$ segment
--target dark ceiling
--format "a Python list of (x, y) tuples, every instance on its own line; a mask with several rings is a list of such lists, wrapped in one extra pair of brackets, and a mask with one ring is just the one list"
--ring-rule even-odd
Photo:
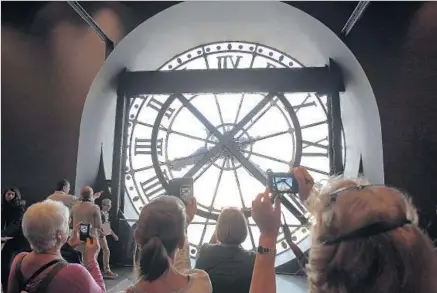
[[(310, 1), (306, 2), (285, 2), (294, 6), (310, 14), (321, 21), (335, 32), (339, 32), (353, 10), (357, 3), (353, 1), (341, 2), (329, 2), (323, 1), (317, 2)], [(24, 31), (28, 31), (34, 22), (38, 11), (47, 4), (54, 2), (42, 1), (9, 1), (1, 3), (2, 11), (2, 25), (12, 26)], [(148, 18), (173, 5), (180, 3), (171, 1), (122, 1), (122, 5), (127, 6), (134, 15), (136, 20), (136, 25)], [(91, 13), (97, 9), (106, 6), (114, 6), (116, 2), (102, 2), (89, 1), (80, 3), (87, 11)], [(333, 15), (339, 16), (334, 18), (328, 16)], [(65, 1), (62, 5), (69, 6)]]

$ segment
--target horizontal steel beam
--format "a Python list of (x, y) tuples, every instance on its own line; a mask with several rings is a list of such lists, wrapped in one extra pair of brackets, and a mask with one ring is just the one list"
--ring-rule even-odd
[(341, 75), (337, 69), (326, 66), (324, 67), (286, 68), (237, 69), (213, 70), (191, 70), (169, 71), (149, 71), (127, 72), (121, 74), (120, 79), (120, 85), (127, 96), (131, 96), (141, 94), (162, 94), (185, 93), (218, 93), (225, 92), (229, 93), (242, 92), (310, 92), (323, 93), (340, 92), (344, 91), (344, 86)]

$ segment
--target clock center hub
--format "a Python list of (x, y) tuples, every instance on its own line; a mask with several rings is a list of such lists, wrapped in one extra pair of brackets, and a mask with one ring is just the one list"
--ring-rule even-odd
[[(212, 164), (219, 169), (228, 170), (235, 170), (241, 167), (242, 165), (234, 155), (230, 149), (229, 144), (225, 142), (225, 144), (222, 148), (219, 154), (219, 158)], [(249, 159), (251, 155), (253, 143), (251, 142), (252, 138), (250, 137), (248, 132), (243, 129), (241, 129), (234, 137), (230, 139), (236, 147), (236, 150), (240, 152), (244, 156)], [(236, 124), (232, 123), (225, 123), (215, 127), (221, 134), (225, 136), (234, 128)], [(209, 132), (208, 133), (205, 145), (207, 149), (214, 147), (214, 144), (207, 142), (210, 141), (219, 142), (219, 139), (215, 137), (216, 136)]]

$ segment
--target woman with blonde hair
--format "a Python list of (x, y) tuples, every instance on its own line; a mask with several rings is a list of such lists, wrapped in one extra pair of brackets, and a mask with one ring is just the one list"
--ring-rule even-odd
[[(381, 185), (370, 185), (362, 180), (349, 180), (341, 178), (334, 178), (319, 192), (312, 191), (313, 181), (305, 168), (297, 167), (292, 170), (299, 183), (300, 190), (299, 195), (315, 218), (308, 269), (309, 291), (315, 293), (437, 293), (437, 258), (433, 252), (432, 242), (417, 226), (418, 218), (414, 206), (399, 190)], [(250, 293), (273, 293), (274, 275), (264, 278), (256, 278), (255, 275), (262, 275), (270, 268), (260, 265), (257, 258)], [(254, 214), (254, 220), (261, 224), (266, 221), (280, 221), (266, 206), (263, 213)]]
[(203, 269), (209, 274), (213, 288), (213, 293), (234, 292), (248, 292), (250, 287), (253, 267), (255, 259), (255, 253), (244, 250), (241, 245), (246, 239), (248, 235), (247, 221), (244, 215), (239, 209), (230, 207), (223, 209), (217, 220), (216, 230), (209, 244), (204, 244), (200, 249), (198, 258), (196, 262), (196, 268)]
[(96, 258), (96, 254), (100, 248), (96, 238), (87, 239), (84, 257), (84, 265), (76, 264), (68, 264), (61, 254), (61, 248), (66, 242), (73, 248), (81, 243), (78, 234), (78, 226), (74, 227), (72, 236), (68, 238), (69, 230), (69, 209), (60, 201), (47, 200), (31, 205), (23, 215), (22, 226), (24, 235), (31, 245), (32, 253), (23, 252), (17, 255), (12, 264), (9, 279), (8, 293), (16, 293), (24, 291), (30, 293), (61, 293), (101, 293), (105, 292), (105, 286)]

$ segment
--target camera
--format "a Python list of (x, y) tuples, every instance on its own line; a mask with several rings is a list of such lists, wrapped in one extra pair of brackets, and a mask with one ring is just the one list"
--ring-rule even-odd
[(79, 239), (82, 241), (86, 241), (87, 238), (90, 238), (90, 232), (91, 224), (87, 223), (81, 223), (80, 226), (79, 235)]
[(294, 194), (298, 193), (299, 189), (298, 183), (296, 179), (292, 173), (281, 173), (269, 172), (267, 173), (268, 177), (268, 185), (272, 194)]

